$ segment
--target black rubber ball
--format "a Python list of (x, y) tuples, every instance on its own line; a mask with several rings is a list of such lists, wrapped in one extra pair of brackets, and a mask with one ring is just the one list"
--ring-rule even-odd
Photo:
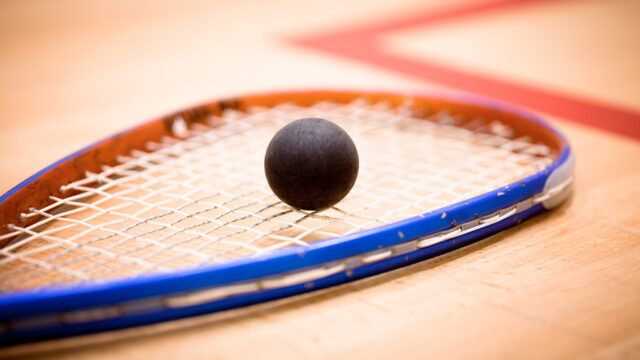
[(269, 144), (266, 152), (264, 165), (267, 180), (274, 193), (284, 202), (295, 208), (310, 210), (321, 210), (332, 206), (346, 196), (355, 183), (359, 166), (359, 159), (355, 144), (346, 132), (338, 126), (330, 121), (318, 118), (304, 118), (292, 122), (278, 131)]

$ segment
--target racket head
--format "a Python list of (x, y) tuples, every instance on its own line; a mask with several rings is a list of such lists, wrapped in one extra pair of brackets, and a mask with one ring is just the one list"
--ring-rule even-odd
[[(467, 114), (501, 121), (520, 134), (526, 134), (549, 147), (557, 155), (552, 164), (541, 171), (515, 182), (459, 203), (386, 225), (342, 236), (314, 241), (305, 246), (293, 246), (253, 257), (248, 257), (176, 271), (101, 282), (83, 282), (10, 292), (0, 296), (0, 316), (7, 341), (21, 341), (69, 335), (144, 324), (244, 306), (326, 287), (369, 276), (445, 253), (512, 226), (534, 215), (558, 205), (569, 195), (573, 170), (573, 155), (566, 139), (537, 115), (484, 98), (463, 94), (432, 94), (410, 95), (353, 91), (323, 91), (286, 92), (254, 95), (211, 102), (162, 117), (95, 143), (49, 166), (18, 185), (0, 198), (0, 224), (18, 224), (26, 228), (39, 220), (23, 216), (34, 209), (47, 206), (53, 197), (71, 196), (64, 186), (85, 176), (85, 172), (99, 172), (102, 165), (116, 166), (118, 156), (144, 147), (147, 142), (177, 136), (182, 127), (205, 122), (210, 116), (221, 116), (226, 109), (245, 111), (255, 106), (269, 108), (285, 102), (307, 107), (324, 100), (344, 104), (360, 99), (373, 103), (384, 101), (394, 107), (409, 106), (419, 118), (422, 112), (445, 109), (452, 114)], [(12, 234), (9, 225), (0, 234)], [(2, 245), (6, 246), (12, 240), (7, 237)]]

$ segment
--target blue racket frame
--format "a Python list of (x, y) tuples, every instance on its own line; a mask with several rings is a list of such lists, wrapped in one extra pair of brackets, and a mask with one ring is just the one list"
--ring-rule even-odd
[[(164, 274), (142, 275), (134, 278), (96, 283), (80, 283), (0, 294), (0, 344), (5, 345), (129, 327), (231, 309), (316, 290), (352, 281), (401, 267), (452, 251), (513, 226), (555, 205), (568, 196), (573, 172), (573, 155), (566, 139), (537, 115), (494, 101), (474, 96), (457, 94), (452, 99), (457, 102), (482, 106), (516, 115), (549, 130), (563, 143), (560, 154), (551, 166), (529, 177), (477, 197), (395, 223), (344, 236), (317, 241), (305, 246), (293, 246), (256, 257), (246, 258)], [(167, 297), (245, 283), (318, 267), (408, 244), (431, 235), (449, 231), (509, 208), (517, 209), (498, 221), (424, 247), (401, 253), (391, 251), (390, 255), (370, 263), (361, 262), (320, 278), (271, 289), (262, 289), (182, 306), (166, 306)], [(61, 160), (32, 176), (0, 198), (0, 204), (21, 188), (33, 182), (59, 164), (92, 148), (92, 145)], [(557, 201), (533, 203), (520, 211), (515, 205), (545, 194), (553, 186), (563, 188), (553, 194)]]

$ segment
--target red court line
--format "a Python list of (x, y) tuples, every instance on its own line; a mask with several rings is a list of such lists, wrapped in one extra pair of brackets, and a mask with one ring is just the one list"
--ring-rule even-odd
[(446, 9), (441, 11), (419, 13), (407, 17), (316, 36), (293, 39), (294, 44), (320, 50), (422, 79), (439, 83), (466, 91), (482, 94), (565, 118), (575, 122), (595, 127), (640, 140), (640, 113), (632, 110), (601, 102), (499, 79), (458, 69), (432, 61), (424, 60), (417, 61), (386, 52), (380, 45), (379, 37), (386, 33), (419, 25), (423, 27), (472, 16), (506, 10), (518, 6), (538, 4), (552, 0), (501, 0), (501, 1), (477, 4), (461, 8)]

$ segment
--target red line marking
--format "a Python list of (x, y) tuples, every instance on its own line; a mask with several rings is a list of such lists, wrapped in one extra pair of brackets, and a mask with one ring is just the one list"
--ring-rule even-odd
[(293, 39), (292, 43), (302, 46), (320, 50), (422, 79), (439, 83), (466, 91), (482, 94), (565, 118), (574, 122), (591, 126), (640, 140), (640, 113), (633, 110), (523, 84), (492, 78), (488, 76), (473, 73), (427, 60), (416, 61), (388, 53), (380, 46), (379, 38), (386, 33), (419, 25), (424, 27), (438, 23), (498, 11), (502, 11), (518, 6), (538, 4), (552, 0), (503, 0), (478, 4), (460, 8), (446, 9), (441, 11), (421, 13), (407, 17), (356, 28), (315, 36)]

